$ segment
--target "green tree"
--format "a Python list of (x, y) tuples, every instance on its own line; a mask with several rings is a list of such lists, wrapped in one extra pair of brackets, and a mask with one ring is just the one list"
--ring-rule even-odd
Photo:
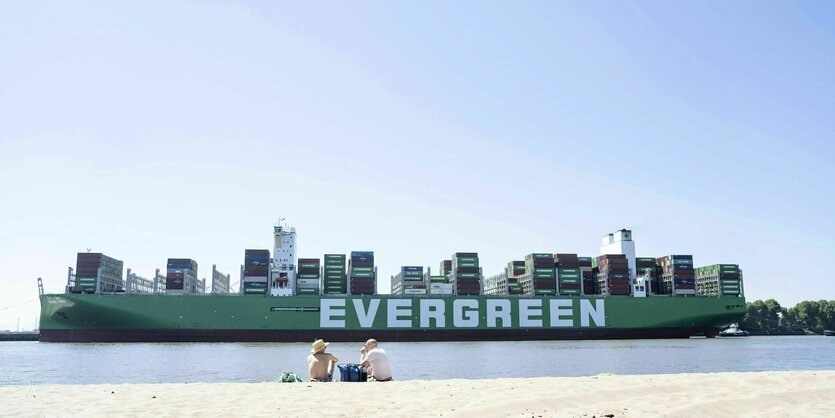
[(752, 333), (757, 334), (763, 333), (760, 320), (762, 310), (764, 309), (764, 303), (760, 300), (747, 303), (746, 314), (741, 325), (745, 329)]
[(819, 300), (820, 310), (821, 324), (824, 329), (835, 330), (835, 300), (825, 301), (827, 300)]
[(782, 310), (778, 302), (772, 299), (765, 301), (758, 300), (747, 304), (747, 313), (742, 325), (744, 329), (755, 334), (774, 334), (778, 333), (780, 320), (780, 314)]
[(806, 330), (817, 330), (821, 329), (820, 320), (820, 304), (816, 301), (802, 301), (793, 308), (794, 309), (797, 320), (799, 326)]
[(806, 330), (819, 333), (826, 329), (835, 329), (835, 300), (803, 301), (791, 308), (783, 308), (774, 298), (763, 301), (759, 300), (748, 303), (746, 315), (741, 325), (745, 329), (754, 334), (767, 335), (799, 334)]
[(764, 302), (767, 310), (766, 315), (766, 319), (764, 319), (764, 326), (768, 334), (780, 334), (782, 330), (780, 313), (782, 313), (783, 309), (777, 301), (773, 299), (769, 299)]

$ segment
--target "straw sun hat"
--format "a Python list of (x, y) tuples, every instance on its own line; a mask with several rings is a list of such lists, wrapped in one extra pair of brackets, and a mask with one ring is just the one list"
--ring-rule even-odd
[(323, 350), (327, 347), (329, 343), (325, 342), (321, 339), (317, 339), (312, 345), (311, 353), (317, 353)]

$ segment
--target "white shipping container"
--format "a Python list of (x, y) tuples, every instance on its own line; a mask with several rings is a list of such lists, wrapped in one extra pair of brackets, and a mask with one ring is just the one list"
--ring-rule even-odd
[(297, 279), (297, 284), (300, 286), (304, 287), (313, 286), (318, 287), (320, 280), (318, 279)]
[(269, 279), (265, 276), (244, 276), (243, 281), (246, 282), (265, 282)]
[(404, 294), (409, 295), (423, 295), (427, 294), (425, 289), (404, 289)]
[(299, 283), (297, 282), (295, 287), (302, 288), (316, 289), (320, 288), (320, 284), (318, 283)]

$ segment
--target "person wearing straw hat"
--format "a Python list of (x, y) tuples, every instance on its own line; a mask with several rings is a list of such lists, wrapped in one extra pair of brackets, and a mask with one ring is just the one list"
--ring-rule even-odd
[(377, 340), (373, 339), (369, 339), (361, 350), (360, 362), (368, 371), (368, 382), (386, 382), (392, 380), (392, 374), (389, 360), (385, 351), (378, 346)]
[(309, 380), (313, 382), (326, 382), (331, 381), (331, 377), (334, 365), (337, 364), (338, 360), (334, 355), (325, 352), (326, 348), (329, 344), (321, 339), (317, 339), (312, 345), (311, 352), (308, 356), (309, 376)]

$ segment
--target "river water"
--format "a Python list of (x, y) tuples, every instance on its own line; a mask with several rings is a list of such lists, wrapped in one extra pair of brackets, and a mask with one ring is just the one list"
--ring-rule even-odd
[[(765, 337), (697, 339), (521, 342), (465, 342), (379, 343), (389, 353), (395, 380), (428, 379), (569, 376), (586, 376), (604, 373), (627, 374), (684, 373), (700, 372), (802, 370), (835, 370), (835, 338), (812, 336)], [(127, 383), (258, 382), (272, 381), (284, 371), (294, 371), (306, 377), (306, 358), (310, 344), (265, 343), (75, 344), (27, 342), (1, 342), (0, 347), (0, 385)], [(358, 362), (360, 343), (333, 343), (327, 348), (343, 363)]]

